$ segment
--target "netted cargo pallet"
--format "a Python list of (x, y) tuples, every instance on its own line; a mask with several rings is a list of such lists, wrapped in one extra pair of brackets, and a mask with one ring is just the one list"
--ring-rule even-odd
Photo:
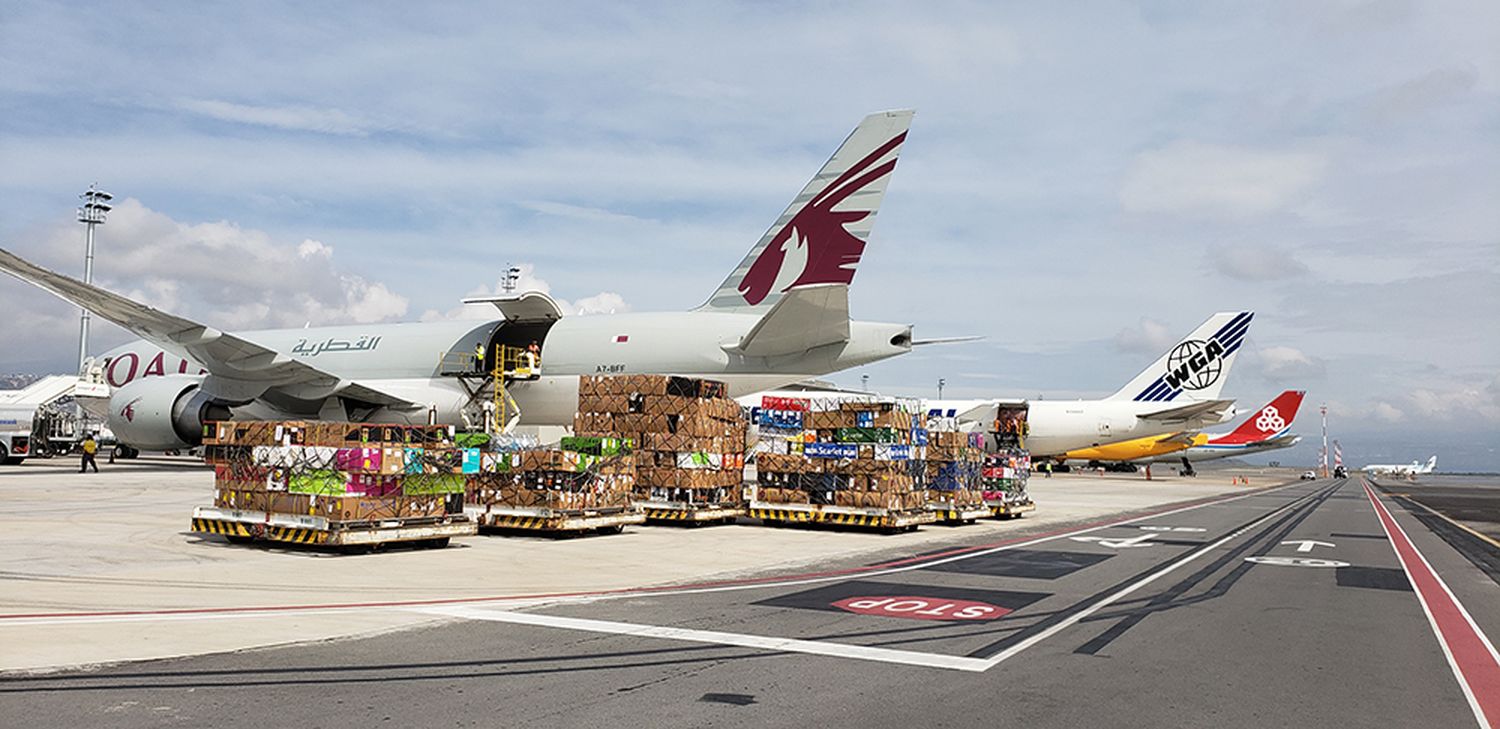
[(196, 533), (223, 536), (234, 542), (264, 541), (303, 545), (338, 547), (371, 547), (400, 542), (416, 542), (417, 546), (446, 547), (451, 537), (475, 535), (478, 526), (462, 514), (415, 518), (400, 518), (375, 521), (333, 521), (324, 517), (208, 507), (197, 507), (192, 518), (192, 531)]
[(769, 526), (778, 526), (784, 524), (813, 524), (837, 526), (875, 528), (893, 532), (914, 530), (921, 525), (935, 523), (938, 519), (936, 514), (925, 509), (903, 510), (844, 507), (829, 505), (773, 503), (756, 501), (749, 504), (749, 516)]

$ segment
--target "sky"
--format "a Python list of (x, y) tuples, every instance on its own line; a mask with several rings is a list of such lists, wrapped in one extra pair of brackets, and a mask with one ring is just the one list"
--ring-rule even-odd
[[(548, 289), (573, 314), (688, 309), (703, 302), (865, 113), (914, 107), (916, 118), (850, 294), (855, 318), (916, 324), (918, 337), (984, 335), (979, 343), (934, 347), (832, 378), (894, 394), (964, 397), (1092, 398), (1113, 392), (1214, 311), (1252, 309), (1258, 314), (1225, 393), (1254, 409), (1289, 387), (1310, 393), (1297, 431), (1316, 435), (1319, 403), (1350, 461), (1421, 458), (1448, 442), (1470, 470), (1500, 470), (1500, 4), (1482, 2), (840, 3), (444, 3), (8, 3), (0, 23), (0, 246), (61, 272), (82, 273), (83, 229), (74, 219), (79, 194), (95, 181), (119, 203), (97, 236), (96, 282), (156, 306), (224, 329), (484, 316), (458, 304), (461, 297), (494, 290), (508, 264), (524, 268), (523, 284)], [(76, 368), (77, 310), (9, 277), (0, 282), (0, 372), (66, 372)], [(112, 325), (95, 323), (94, 352), (130, 338)]]

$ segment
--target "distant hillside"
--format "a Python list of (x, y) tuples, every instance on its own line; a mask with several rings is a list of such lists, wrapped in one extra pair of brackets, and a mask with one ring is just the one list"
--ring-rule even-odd
[(32, 373), (15, 373), (13, 374), (0, 374), (0, 389), (4, 389), (8, 390), (24, 388), (46, 376), (47, 375)]

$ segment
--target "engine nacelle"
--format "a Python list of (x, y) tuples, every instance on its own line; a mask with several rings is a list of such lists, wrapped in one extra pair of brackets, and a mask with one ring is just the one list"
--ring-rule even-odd
[(157, 451), (189, 448), (201, 444), (203, 421), (210, 419), (228, 419), (229, 410), (199, 390), (204, 375), (171, 375), (138, 379), (114, 390), (111, 396), (108, 425), (120, 442), (141, 450)]

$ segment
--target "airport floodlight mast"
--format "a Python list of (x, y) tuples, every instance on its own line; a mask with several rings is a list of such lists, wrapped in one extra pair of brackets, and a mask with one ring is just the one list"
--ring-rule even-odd
[(937, 385), (938, 399), (941, 400), (943, 396), (943, 390), (946, 383), (946, 378), (939, 378)]
[(507, 293), (513, 293), (516, 288), (521, 271), (519, 267), (508, 264), (502, 280), (502, 290)]
[(862, 387), (862, 391), (868, 392), (869, 375), (867, 373), (861, 375)]
[[(95, 227), (104, 224), (108, 213), (113, 209), (108, 202), (113, 198), (111, 194), (98, 189), (96, 183), (80, 196), (84, 203), (78, 209), (77, 220), (86, 225), (86, 244), (84, 273), (83, 282), (91, 285), (94, 254)], [(78, 362), (81, 375), (87, 355), (90, 315), (88, 309), (83, 309), (81, 314), (79, 354)]]

